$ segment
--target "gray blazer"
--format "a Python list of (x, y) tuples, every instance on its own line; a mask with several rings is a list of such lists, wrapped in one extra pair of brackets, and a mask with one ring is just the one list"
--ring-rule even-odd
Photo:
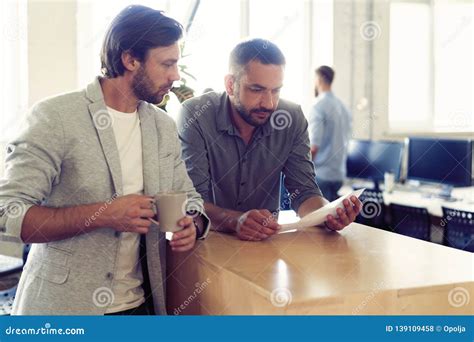
[[(121, 168), (113, 130), (103, 97), (98, 77), (84, 90), (57, 96), (43, 101), (34, 106), (27, 117), (27, 123), (23, 132), (7, 146), (5, 177), (0, 182), (0, 239), (8, 241), (20, 241), (21, 224), (26, 211), (33, 205), (56, 207), (75, 206), (106, 201), (123, 194)], [(112, 228), (106, 227), (64, 240), (33, 245), (22, 274), (13, 308), (13, 314), (44, 315), (103, 315), (111, 301), (106, 296), (113, 296), (114, 278), (118, 249), (121, 235)], [(142, 132), (144, 191), (146, 195), (153, 195), (160, 191), (178, 190), (185, 191), (202, 205), (202, 200), (195, 190), (181, 158), (181, 148), (174, 121), (164, 112), (149, 103), (141, 102), (138, 109)], [(146, 236), (147, 266), (151, 288), (155, 313), (166, 314), (165, 297), (166, 239), (154, 224)]]

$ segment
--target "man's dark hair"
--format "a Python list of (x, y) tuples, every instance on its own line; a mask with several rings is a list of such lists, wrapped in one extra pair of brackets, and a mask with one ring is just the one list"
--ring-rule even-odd
[(175, 20), (164, 15), (162, 11), (139, 5), (131, 5), (122, 10), (113, 20), (110, 25), (105, 36), (101, 51), (101, 69), (104, 76), (110, 78), (114, 78), (124, 74), (125, 69), (121, 59), (122, 53), (127, 51), (134, 57), (141, 61), (145, 61), (149, 50), (158, 47), (170, 46), (179, 40), (183, 34), (183, 26)]
[(238, 75), (250, 61), (258, 61), (263, 64), (285, 65), (286, 61), (284, 56), (280, 49), (273, 43), (267, 40), (255, 38), (257, 39), (252, 39), (241, 42), (231, 51), (229, 62), (229, 71)]
[(316, 74), (321, 77), (326, 84), (331, 85), (333, 81), (335, 74), (334, 70), (331, 67), (323, 65), (316, 69)]

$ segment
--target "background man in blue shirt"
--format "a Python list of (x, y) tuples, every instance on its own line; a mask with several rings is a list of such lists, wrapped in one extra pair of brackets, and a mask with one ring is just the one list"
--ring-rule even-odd
[(321, 66), (316, 71), (316, 76), (315, 91), (317, 98), (309, 117), (311, 152), (313, 161), (315, 165), (317, 182), (325, 198), (332, 201), (338, 197), (337, 193), (341, 186), (346, 175), (346, 168), (347, 148), (348, 142), (352, 134), (352, 118), (351, 114), (340, 100), (332, 93), (331, 88), (335, 73), (333, 69), (327, 66)]

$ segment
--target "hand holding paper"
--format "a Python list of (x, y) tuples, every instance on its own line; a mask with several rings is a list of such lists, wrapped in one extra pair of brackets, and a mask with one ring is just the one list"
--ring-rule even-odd
[[(328, 229), (337, 230), (342, 229), (354, 219), (361, 209), (360, 201), (352, 201), (351, 198), (358, 198), (365, 189), (359, 189), (339, 198), (335, 201), (331, 202), (307, 215), (299, 221), (295, 223), (281, 225), (281, 229), (279, 233), (291, 230), (321, 225), (326, 221)], [(348, 205), (343, 204), (345, 201)]]

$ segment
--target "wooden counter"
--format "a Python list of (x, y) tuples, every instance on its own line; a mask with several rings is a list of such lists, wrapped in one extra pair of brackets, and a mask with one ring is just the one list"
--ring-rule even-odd
[(238, 240), (235, 236), (212, 232), (204, 242), (198, 242), (194, 250), (188, 253), (168, 253), (168, 314), (252, 315), (257, 314), (285, 314), (294, 315), (323, 314), (432, 315), (465, 315), (474, 313), (473, 254), (354, 223), (341, 232), (333, 233), (317, 228), (313, 228), (277, 235), (263, 242), (247, 242)]

